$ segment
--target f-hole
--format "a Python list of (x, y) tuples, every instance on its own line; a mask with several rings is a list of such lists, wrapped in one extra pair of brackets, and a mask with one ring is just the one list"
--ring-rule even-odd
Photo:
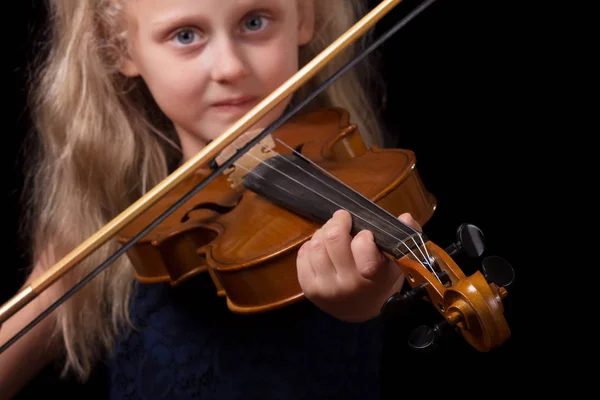
[[(210, 210), (220, 214), (225, 214), (230, 212), (237, 206), (237, 202), (234, 206), (224, 206), (219, 204), (213, 203), (202, 203), (194, 206), (185, 213), (181, 219), (181, 223), (187, 222), (190, 218), (190, 214), (198, 210)], [(241, 196), (238, 202), (238, 204), (240, 199), (241, 201)]]

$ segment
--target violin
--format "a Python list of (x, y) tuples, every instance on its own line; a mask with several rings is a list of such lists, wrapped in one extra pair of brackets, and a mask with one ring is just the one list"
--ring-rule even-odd
[[(476, 350), (486, 352), (500, 346), (510, 338), (510, 329), (504, 315), (503, 301), (512, 278), (495, 283), (485, 271), (467, 276), (451, 258), (461, 250), (473, 255), (481, 255), (483, 239), (476, 227), (464, 225), (459, 231), (459, 241), (445, 251), (421, 233), (402, 223), (396, 216), (408, 211), (422, 227), (432, 217), (437, 204), (436, 199), (426, 188), (416, 168), (416, 156), (411, 150), (367, 147), (347, 110), (337, 108), (324, 108), (296, 115), (298, 109), (311, 100), (311, 96), (263, 131), (247, 131), (251, 126), (315, 73), (322, 66), (401, 1), (385, 0), (322, 53), (195, 156), (0, 308), (0, 324), (33, 299), (93, 250), (115, 236), (122, 245), (121, 249), (103, 263), (0, 349), (5, 349), (119, 256), (126, 253), (133, 265), (136, 279), (144, 283), (168, 282), (175, 286), (201, 273), (210, 274), (218, 296), (225, 297), (229, 310), (242, 314), (267, 312), (300, 301), (304, 297), (295, 272), (297, 251), (338, 209), (346, 209), (352, 216), (352, 235), (364, 229), (372, 231), (376, 245), (403, 270), (412, 291), (395, 294), (382, 307), (382, 313), (403, 307), (415, 300), (426, 301), (440, 313), (445, 324), (455, 330)], [(430, 0), (395, 26), (390, 32), (397, 30), (434, 0)], [(510, 264), (490, 261), (488, 270), (507, 268), (512, 273)], [(356, 59), (335, 74), (334, 79), (360, 59)], [(437, 329), (426, 335), (426, 341), (434, 337)], [(373, 49), (392, 33), (382, 36)], [(311, 95), (316, 96), (331, 80)]]
[[(373, 232), (375, 242), (381, 250), (395, 259), (414, 289), (413, 294), (392, 297), (385, 306), (398, 309), (398, 303), (412, 299), (418, 293), (440, 311), (447, 321), (458, 328), (472, 345), (482, 351), (487, 351), (503, 343), (511, 333), (502, 314), (502, 299), (508, 294), (505, 288), (488, 282), (481, 272), (467, 277), (445, 251), (394, 217), (408, 211), (422, 227), (433, 214), (437, 204), (435, 197), (427, 190), (415, 166), (416, 158), (414, 152), (404, 149), (367, 148), (356, 125), (352, 124), (347, 110), (336, 108), (325, 108), (301, 115), (284, 125), (257, 145), (230, 168), (210, 182), (201, 192), (184, 203), (155, 229), (144, 236), (129, 251), (137, 280), (146, 283), (168, 282), (175, 286), (200, 273), (209, 273), (218, 295), (225, 298), (230, 311), (242, 314), (266, 312), (297, 302), (304, 297), (297, 278), (296, 265), (297, 250), (341, 207), (353, 216), (352, 235), (366, 228)], [(125, 244), (152, 220), (206, 178), (208, 171), (200, 169), (121, 232), (117, 238)], [(479, 254), (482, 250), (482, 236), (476, 231), (474, 237), (462, 242)]]

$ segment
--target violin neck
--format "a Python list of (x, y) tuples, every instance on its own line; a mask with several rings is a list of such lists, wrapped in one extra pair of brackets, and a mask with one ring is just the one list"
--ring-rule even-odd
[(334, 177), (315, 166), (309, 161), (295, 154), (281, 154), (263, 162), (246, 175), (243, 183), (246, 188), (280, 206), (307, 218), (322, 223), (330, 219), (335, 211), (345, 208), (352, 216), (352, 237), (362, 230), (368, 230), (373, 233), (375, 242), (382, 251), (398, 259), (414, 251), (419, 244), (426, 240), (424, 236), (405, 224), (378, 205)]

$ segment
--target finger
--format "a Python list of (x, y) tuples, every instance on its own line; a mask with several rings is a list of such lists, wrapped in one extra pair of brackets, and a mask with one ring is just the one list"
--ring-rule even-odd
[(309, 250), (307, 250), (309, 246), (309, 242), (305, 242), (299, 249), (297, 255), (297, 259), (296, 261), (299, 272), (300, 272), (300, 269), (303, 274), (306, 274), (306, 278), (312, 278), (316, 277), (316, 273), (313, 268), (309, 260)]
[(305, 293), (311, 293), (315, 291), (318, 283), (317, 280), (317, 275), (312, 266), (309, 260), (308, 253), (309, 255), (309, 250), (306, 249), (309, 247), (308, 241), (302, 245), (298, 251), (296, 262), (297, 268), (297, 275), (299, 282)]
[(346, 210), (340, 210), (335, 212), (330, 220), (324, 225), (322, 229), (328, 255), (335, 268), (338, 275), (342, 278), (354, 273), (355, 269), (355, 261), (350, 249), (352, 238), (350, 234), (352, 219), (351, 215)]
[(357, 234), (351, 244), (352, 253), (356, 263), (356, 267), (360, 275), (364, 278), (371, 281), (377, 281), (388, 278), (390, 273), (388, 260), (376, 246), (372, 232), (367, 230), (363, 230)]
[(402, 213), (398, 218), (400, 221), (416, 230), (420, 232), (422, 232), (422, 228), (418, 222), (414, 219), (410, 213)]
[(305, 252), (307, 253), (307, 259), (310, 264), (313, 271), (318, 279), (323, 280), (333, 279), (338, 273), (335, 266), (329, 256), (326, 243), (327, 239), (323, 228), (317, 230), (311, 239), (307, 244)]

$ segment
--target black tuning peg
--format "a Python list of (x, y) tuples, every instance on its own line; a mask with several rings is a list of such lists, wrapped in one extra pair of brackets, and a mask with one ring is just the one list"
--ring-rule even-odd
[(427, 293), (424, 284), (411, 289), (403, 293), (398, 292), (391, 296), (382, 306), (381, 313), (385, 318), (392, 318), (400, 316), (406, 316), (409, 312), (411, 305), (412, 305), (424, 297)]
[(420, 352), (431, 352), (437, 349), (439, 346), (441, 338), (452, 329), (452, 325), (448, 321), (444, 320), (432, 327), (425, 325), (421, 325), (413, 330), (408, 339), (408, 345), (412, 350)]
[(513, 267), (504, 259), (498, 256), (487, 256), (482, 263), (482, 272), (488, 283), (492, 283), (492, 282), (501, 287), (508, 288), (513, 284), (515, 277), (515, 273)]
[(445, 249), (446, 253), (452, 257), (464, 251), (469, 257), (478, 257), (483, 253), (485, 246), (485, 240), (482, 231), (476, 226), (469, 224), (461, 224), (457, 230), (456, 235), (456, 243), (452, 244)]

